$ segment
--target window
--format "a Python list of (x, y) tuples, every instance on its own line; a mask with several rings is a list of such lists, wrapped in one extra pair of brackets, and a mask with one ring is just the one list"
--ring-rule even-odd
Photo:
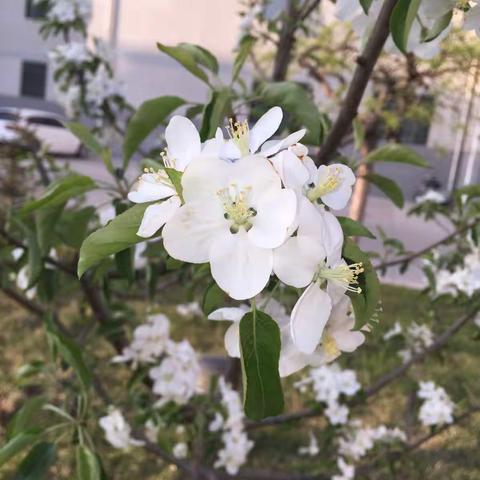
[(34, 125), (39, 125), (50, 126), (60, 128), (64, 128), (62, 124), (57, 120), (53, 118), (47, 117), (29, 117), (27, 120), (28, 123)]
[(24, 61), (22, 65), (21, 90), (20, 95), (25, 96), (43, 98), (45, 97), (47, 67), (45, 63)]
[(45, 18), (48, 8), (48, 2), (44, 1), (26, 0), (25, 11), (25, 17), (35, 19), (40, 19)]

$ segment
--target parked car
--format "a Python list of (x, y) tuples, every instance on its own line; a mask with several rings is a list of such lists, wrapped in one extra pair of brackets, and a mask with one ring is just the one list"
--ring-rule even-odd
[(57, 155), (71, 155), (82, 156), (83, 152), (82, 144), (69, 130), (65, 128), (62, 122), (62, 117), (54, 113), (40, 110), (17, 108), (10, 108), (4, 107), (0, 109), (0, 143), (10, 143), (18, 140), (18, 134), (12, 127), (16, 126), (26, 128), (33, 132), (42, 143), (47, 145), (49, 153)]

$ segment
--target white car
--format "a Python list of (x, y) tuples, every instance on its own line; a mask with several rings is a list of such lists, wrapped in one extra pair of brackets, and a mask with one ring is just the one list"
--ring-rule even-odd
[(10, 143), (18, 140), (18, 134), (11, 128), (15, 126), (26, 128), (33, 132), (42, 143), (48, 146), (49, 153), (57, 155), (71, 155), (82, 156), (83, 152), (82, 144), (77, 137), (64, 127), (61, 116), (47, 111), (18, 108), (10, 108), (4, 107), (0, 109), (0, 143)]

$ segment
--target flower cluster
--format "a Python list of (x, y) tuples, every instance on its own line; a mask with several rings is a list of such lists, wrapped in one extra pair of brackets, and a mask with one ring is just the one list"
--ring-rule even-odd
[[(352, 352), (365, 340), (362, 333), (354, 331), (354, 317), (348, 314), (350, 303), (346, 292), (360, 292), (358, 277), (363, 271), (362, 264), (347, 264), (342, 258), (343, 234), (339, 221), (329, 210), (343, 210), (350, 198), (355, 177), (348, 166), (341, 164), (316, 167), (306, 148), (299, 143), (306, 130), (297, 131), (280, 140), (267, 140), (277, 131), (284, 115), (279, 107), (272, 107), (250, 130), (247, 123), (230, 122), (228, 140), (219, 128), (215, 137), (202, 144), (197, 129), (189, 119), (175, 115), (166, 127), (165, 136), (167, 147), (162, 156), (165, 168), (157, 171), (149, 169), (141, 176), (128, 197), (134, 203), (152, 202), (146, 209), (137, 234), (148, 239), (161, 229), (164, 246), (169, 255), (178, 260), (195, 264), (208, 263), (214, 280), (232, 299), (245, 301), (261, 293), (275, 274), (278, 280), (289, 286), (305, 289), (294, 307), (282, 338), (283, 358), (289, 357), (287, 364), (295, 371), (309, 364), (317, 364), (333, 360), (343, 351)], [(230, 342), (226, 349), (235, 357), (238, 352), (238, 324), (227, 331)], [(217, 318), (238, 322), (246, 309), (216, 311)], [(181, 178), (181, 185), (172, 180), (172, 171)], [(285, 326), (283, 319), (278, 319), (280, 327)]]
[[(64, 24), (69, 23), (81, 22), (84, 24), (88, 23), (92, 13), (92, 9), (91, 0), (48, 0), (49, 7), (47, 15), (47, 19), (51, 21)], [(45, 0), (37, 0), (37, 3), (41, 3)]]
[(170, 402), (182, 405), (186, 403), (199, 391), (198, 384), (200, 373), (200, 367), (196, 353), (188, 341), (184, 340), (178, 343), (171, 341), (167, 343), (166, 357), (159, 365), (150, 369), (149, 375), (153, 382), (152, 391), (161, 397), (155, 406), (160, 407)]
[(131, 426), (127, 423), (120, 410), (116, 409), (111, 409), (107, 415), (99, 419), (99, 424), (104, 431), (107, 441), (115, 448), (122, 449), (126, 449), (132, 446), (141, 446), (145, 443), (139, 440), (136, 440), (131, 437)]
[(413, 322), (406, 328), (405, 332), (400, 324), (397, 321), (392, 328), (384, 334), (383, 339), (388, 340), (399, 335), (403, 335), (405, 339), (405, 348), (397, 352), (404, 362), (409, 361), (413, 355), (421, 352), (432, 345), (434, 340), (434, 336), (432, 330), (425, 324), (418, 324), (417, 322)]
[(310, 369), (309, 376), (295, 383), (294, 386), (302, 392), (306, 392), (309, 386), (312, 388), (315, 400), (328, 405), (324, 413), (332, 425), (342, 425), (347, 423), (349, 411), (348, 406), (340, 404), (340, 397), (342, 394), (348, 397), (355, 395), (361, 387), (353, 370), (343, 370), (336, 364), (332, 364)]
[[(462, 293), (468, 297), (470, 297), (480, 290), (480, 247), (472, 246), (471, 251), (463, 259), (463, 265), (457, 267), (452, 270), (442, 269), (435, 271), (435, 282), (436, 292), (438, 295), (447, 294), (456, 296)], [(430, 264), (431, 268), (435, 268), (434, 264)]]
[(417, 393), (418, 397), (424, 400), (419, 411), (419, 419), (424, 426), (439, 426), (452, 423), (453, 421), (453, 411), (455, 406), (446, 392), (442, 387), (436, 386), (434, 382), (428, 381), (430, 382), (420, 382), (420, 387)]
[(221, 377), (218, 385), (221, 398), (221, 403), (225, 413), (223, 415), (217, 412), (208, 429), (212, 432), (222, 431), (222, 438), (223, 446), (218, 452), (215, 464), (215, 468), (224, 468), (231, 475), (236, 475), (240, 467), (246, 462), (248, 454), (253, 447), (253, 443), (248, 437), (244, 429), (244, 414), (239, 394)]
[(164, 314), (150, 315), (146, 324), (140, 326), (135, 329), (132, 342), (124, 348), (121, 354), (113, 358), (113, 362), (132, 362), (134, 369), (140, 364), (149, 364), (160, 362), (157, 366), (150, 368), (149, 375), (153, 382), (152, 391), (161, 397), (156, 406), (160, 407), (170, 402), (182, 405), (188, 402), (198, 391), (198, 383), (200, 375), (200, 367), (196, 353), (188, 341), (174, 342), (169, 338), (169, 320)]
[(167, 350), (167, 346), (169, 342), (169, 319), (163, 314), (149, 316), (147, 323), (138, 327), (134, 330), (133, 339), (130, 345), (124, 348), (121, 354), (113, 358), (113, 362), (131, 362), (134, 368), (140, 363), (153, 363), (159, 359), (162, 354)]
[(397, 428), (390, 429), (383, 425), (376, 427), (364, 427), (361, 421), (355, 420), (349, 424), (348, 428), (343, 437), (339, 438), (339, 453), (355, 461), (357, 461), (364, 457), (374, 446), (376, 442), (392, 442), (398, 440), (403, 442), (407, 440), (404, 432)]

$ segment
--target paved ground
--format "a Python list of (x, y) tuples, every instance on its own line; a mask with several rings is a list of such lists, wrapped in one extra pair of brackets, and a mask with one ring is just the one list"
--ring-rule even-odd
[[(378, 192), (372, 189), (367, 205), (365, 224), (376, 234), (377, 226), (381, 226), (388, 236), (397, 238), (403, 242), (407, 250), (416, 251), (429, 245), (449, 233), (448, 225), (425, 221), (415, 217), (408, 217), (406, 213), (411, 205), (408, 201), (405, 210), (400, 210)], [(110, 181), (109, 175), (100, 161), (93, 159), (64, 159), (59, 162), (68, 162), (73, 170), (89, 176), (98, 181)], [(384, 278), (386, 282), (416, 286), (421, 286), (425, 284), (420, 262), (415, 262), (405, 274), (401, 275), (396, 268), (389, 269)], [(409, 178), (406, 172), (407, 167), (394, 167), (392, 172), (381, 172), (394, 176), (407, 191), (406, 198), (410, 201), (416, 188), (412, 184), (412, 180), (415, 174)], [(95, 191), (90, 193), (89, 201), (95, 205), (100, 206), (108, 200), (108, 194), (101, 191)], [(361, 239), (362, 247), (368, 250), (377, 251), (381, 250), (382, 246), (381, 242), (377, 240)], [(132, 180), (141, 173), (138, 164), (133, 163), (128, 170), (126, 177)], [(416, 178), (418, 183), (418, 174)]]

